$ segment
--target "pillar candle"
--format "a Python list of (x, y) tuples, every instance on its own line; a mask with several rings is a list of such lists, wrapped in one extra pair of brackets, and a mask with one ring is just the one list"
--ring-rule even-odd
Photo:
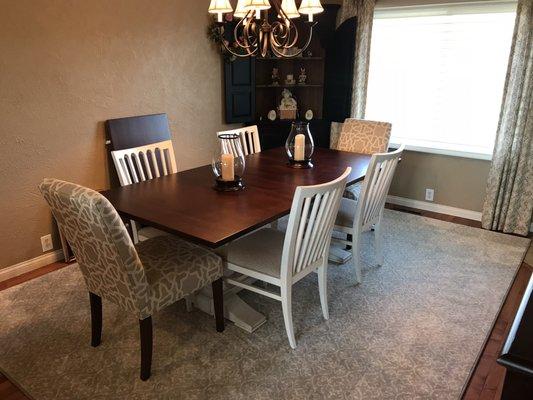
[(305, 135), (303, 134), (298, 134), (295, 136), (294, 149), (294, 160), (297, 161), (304, 161), (305, 157)]
[(225, 181), (233, 181), (235, 180), (234, 171), (234, 158), (233, 154), (229, 154), (225, 153), (221, 155), (221, 160), (222, 180)]

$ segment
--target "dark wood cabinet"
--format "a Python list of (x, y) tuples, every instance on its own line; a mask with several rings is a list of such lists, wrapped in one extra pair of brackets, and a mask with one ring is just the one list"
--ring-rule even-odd
[(499, 359), (498, 363), (502, 365), (507, 369), (501, 399), (504, 400), (524, 400), (533, 398), (533, 347), (531, 342), (533, 337), (533, 276), (530, 280), (525, 292)]
[[(282, 146), (284, 146), (291, 129), (291, 125), (293, 121), (285, 120), (267, 121), (257, 121), (261, 140), (261, 146), (264, 150)], [(329, 139), (331, 122), (323, 119), (315, 119), (310, 121), (310, 130), (316, 147), (329, 148)]]
[(232, 123), (247, 122), (255, 119), (255, 84), (256, 86), (255, 61), (252, 57), (238, 59), (232, 62), (225, 61), (225, 101), (226, 123)]
[[(268, 120), (268, 114), (271, 109), (276, 111), (281, 101), (283, 88), (290, 90), (299, 105), (297, 119), (304, 120), (307, 109), (313, 111), (313, 118), (310, 122), (310, 129), (317, 147), (329, 147), (329, 134), (331, 121), (342, 121), (350, 115), (355, 47), (356, 18), (352, 18), (346, 21), (336, 30), (336, 20), (340, 5), (324, 5), (324, 12), (318, 15), (311, 44), (302, 57), (292, 59), (274, 58), (247, 58), (225, 63), (225, 106), (227, 123), (258, 124), (262, 148), (266, 149), (283, 145), (289, 133), (292, 120), (279, 120), (279, 112), (276, 121)], [(305, 84), (285, 85), (286, 74), (292, 74), (297, 82), (301, 67), (306, 69), (307, 80)], [(279, 85), (272, 85), (272, 71), (274, 67), (278, 68), (280, 80)], [(299, 30), (303, 41), (307, 36), (308, 28), (299, 22)], [(298, 43), (300, 47), (304, 44)]]

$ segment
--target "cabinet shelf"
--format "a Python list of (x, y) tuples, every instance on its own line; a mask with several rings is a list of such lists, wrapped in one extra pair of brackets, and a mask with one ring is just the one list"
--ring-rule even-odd
[(282, 89), (289, 88), (287, 89), (300, 88), (321, 88), (324, 86), (321, 84), (302, 84), (300, 85), (296, 84), (294, 85), (256, 85), (256, 88), (273, 88)]
[(277, 61), (284, 62), (307, 61), (319, 61), (324, 60), (324, 57), (304, 57), (288, 58), (284, 58), (269, 57), (265, 58), (256, 58), (256, 61), (264, 62), (268, 61), (272, 61), (279, 62)]

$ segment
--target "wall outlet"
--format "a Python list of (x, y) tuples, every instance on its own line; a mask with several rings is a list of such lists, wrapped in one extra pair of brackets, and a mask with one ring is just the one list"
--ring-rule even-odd
[(47, 234), (49, 235), (42, 236), (41, 239), (42, 248), (43, 252), (47, 252), (48, 251), (53, 250), (53, 244), (51, 234)]
[(433, 201), (434, 199), (434, 189), (432, 189), (426, 188), (425, 196), (425, 200), (428, 201)]

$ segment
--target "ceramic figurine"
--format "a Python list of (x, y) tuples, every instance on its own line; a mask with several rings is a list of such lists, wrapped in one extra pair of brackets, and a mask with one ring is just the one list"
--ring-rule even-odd
[(297, 110), (297, 103), (292, 94), (288, 89), (284, 89), (282, 92), (282, 99), (279, 108), (281, 110)]
[(292, 93), (287, 89), (282, 90), (282, 97), (281, 102), (279, 106), (279, 118), (283, 120), (290, 119), (296, 119), (297, 113), (297, 101), (293, 98)]
[(298, 78), (298, 84), (303, 85), (305, 85), (307, 80), (306, 69), (303, 67), (301, 67), (300, 70), (300, 74)]
[(288, 74), (286, 77), (285, 84), (288, 85), (294, 85), (296, 82), (293, 74)]
[(280, 79), (279, 74), (279, 68), (275, 67), (272, 70), (271, 81), (272, 79), (272, 86), (278, 86), (279, 84)]

